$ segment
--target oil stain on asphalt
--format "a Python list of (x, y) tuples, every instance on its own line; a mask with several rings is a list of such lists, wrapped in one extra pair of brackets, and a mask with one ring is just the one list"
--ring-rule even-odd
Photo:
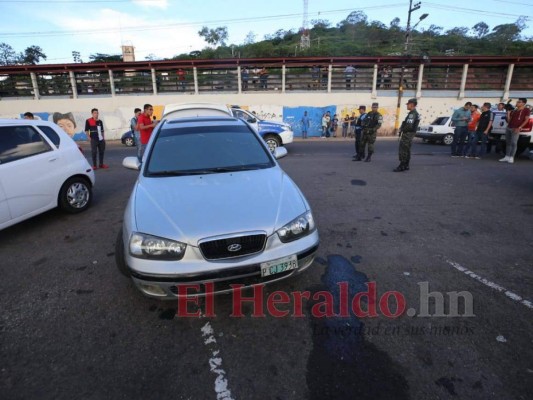
[[(311, 400), (336, 399), (408, 399), (408, 384), (400, 369), (387, 354), (365, 339), (365, 326), (351, 311), (348, 317), (337, 317), (317, 318), (312, 316), (311, 310), (315, 302), (309, 300), (308, 304), (313, 341), (313, 348), (308, 359), (307, 372), (307, 383)], [(349, 304), (356, 294), (367, 290), (367, 275), (357, 271), (350, 261), (339, 255), (329, 255), (325, 261), (326, 268), (320, 284), (308, 289), (313, 293), (320, 291), (326, 291), (333, 294), (335, 312), (339, 311), (339, 282), (347, 282)]]

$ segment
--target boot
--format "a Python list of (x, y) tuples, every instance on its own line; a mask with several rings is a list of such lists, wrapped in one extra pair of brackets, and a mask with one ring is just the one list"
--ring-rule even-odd
[(404, 163), (400, 163), (398, 167), (397, 167), (392, 171), (397, 172), (402, 172), (406, 170), (405, 164)]
[(409, 163), (408, 162), (404, 164), (404, 170), (407, 171), (409, 170)]
[(351, 161), (362, 161), (362, 158), (361, 153), (358, 153), (354, 159)]
[(365, 160), (365, 162), (370, 162), (371, 160), (372, 153), (370, 152), (369, 152)]

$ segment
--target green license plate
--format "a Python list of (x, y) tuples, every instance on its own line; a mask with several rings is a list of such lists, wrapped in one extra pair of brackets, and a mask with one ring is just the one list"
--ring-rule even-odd
[(292, 255), (287, 257), (263, 263), (261, 263), (261, 276), (264, 277), (281, 273), (286, 271), (293, 270), (298, 268), (298, 263), (296, 255)]

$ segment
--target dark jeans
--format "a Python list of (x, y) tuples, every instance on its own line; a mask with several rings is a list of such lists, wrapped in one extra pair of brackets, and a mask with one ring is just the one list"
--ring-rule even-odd
[[(465, 155), (477, 156), (481, 156), (485, 155), (485, 151), (487, 146), (488, 136), (480, 132), (469, 132), (469, 142), (465, 150)], [(481, 142), (480, 152), (477, 151), (478, 146), (478, 142)]]
[(361, 149), (362, 132), (362, 128), (355, 127), (355, 150), (356, 154), (360, 154), (360, 150), (362, 150), (362, 157), (364, 157), (364, 149)]
[[(91, 150), (92, 156), (93, 166), (102, 166), (104, 163), (104, 155), (105, 149), (106, 143), (105, 145), (105, 140), (100, 141), (100, 140), (91, 138)], [(98, 154), (99, 164), (97, 164), (97, 152)]]
[(454, 133), (454, 139), (451, 146), (451, 155), (462, 156), (463, 154), (463, 149), (468, 132), (467, 127), (468, 126), (463, 126), (459, 127), (456, 127)]

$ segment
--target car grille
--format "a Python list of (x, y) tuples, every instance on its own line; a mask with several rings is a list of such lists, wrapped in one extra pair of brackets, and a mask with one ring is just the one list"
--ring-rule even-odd
[(200, 244), (200, 249), (204, 257), (208, 260), (216, 260), (240, 257), (246, 255), (257, 253), (262, 251), (265, 245), (266, 238), (266, 234), (258, 234), (252, 235), (226, 238), (204, 242)]

